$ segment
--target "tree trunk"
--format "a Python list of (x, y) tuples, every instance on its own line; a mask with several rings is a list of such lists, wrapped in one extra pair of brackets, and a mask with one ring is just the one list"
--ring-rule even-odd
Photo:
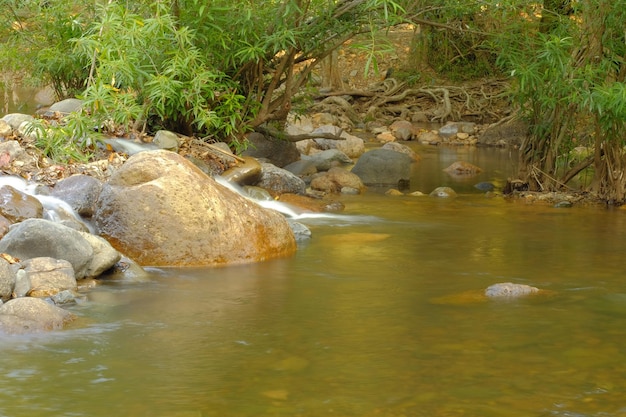
[(324, 58), (321, 64), (322, 74), (322, 88), (328, 88), (334, 91), (341, 91), (343, 87), (342, 75), (338, 63), (338, 54), (337, 50), (333, 50), (326, 58)]

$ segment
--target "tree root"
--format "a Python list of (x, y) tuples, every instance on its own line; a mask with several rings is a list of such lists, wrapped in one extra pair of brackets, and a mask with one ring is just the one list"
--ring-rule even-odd
[(509, 85), (505, 81), (499, 80), (483, 81), (474, 85), (458, 86), (436, 86), (412, 88), (392, 78), (372, 85), (367, 90), (350, 90), (325, 93), (318, 96), (318, 102), (311, 110), (322, 111), (345, 117), (354, 123), (386, 117), (408, 120), (412, 113), (420, 112), (427, 115), (431, 121), (444, 123), (450, 120), (462, 120), (466, 118), (484, 123), (491, 123), (506, 116), (510, 108), (505, 92)]
[(257, 127), (255, 130), (267, 136), (273, 137), (285, 140), (291, 142), (296, 142), (309, 139), (322, 139), (341, 140), (345, 140), (345, 138), (341, 136), (344, 130), (338, 128), (337, 133), (310, 133), (294, 135), (290, 135), (273, 128), (265, 127)]

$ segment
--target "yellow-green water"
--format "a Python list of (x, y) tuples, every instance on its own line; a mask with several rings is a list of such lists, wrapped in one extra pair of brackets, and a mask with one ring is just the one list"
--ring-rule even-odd
[[(29, 337), (3, 338), (0, 347), (0, 416), (130, 416), (283, 417), (517, 416), (626, 416), (626, 296), (623, 260), (626, 249), (626, 211), (583, 208), (560, 209), (507, 202), (499, 198), (488, 199), (476, 190), (456, 184), (464, 192), (455, 200), (434, 200), (427, 197), (389, 197), (376, 193), (342, 198), (347, 207), (342, 217), (306, 221), (314, 235), (293, 257), (254, 265), (208, 270), (154, 269), (152, 283), (105, 285), (91, 292), (90, 301), (73, 309), (82, 317), (77, 326), (65, 331)], [(456, 295), (506, 281), (534, 285), (554, 292), (553, 296), (500, 302), (472, 302)], [(506, 168), (506, 158), (491, 155), (488, 175)], [(426, 168), (443, 157), (433, 151), (423, 162)], [(433, 187), (423, 178), (413, 185), (427, 193)], [(433, 184), (449, 181), (433, 173)]]

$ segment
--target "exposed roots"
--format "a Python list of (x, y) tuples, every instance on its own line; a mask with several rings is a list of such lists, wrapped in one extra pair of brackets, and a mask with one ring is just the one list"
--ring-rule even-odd
[(417, 113), (424, 115), (432, 122), (439, 122), (467, 120), (482, 123), (490, 123), (503, 118), (507, 114), (498, 114), (492, 109), (502, 109), (505, 113), (509, 108), (505, 91), (508, 86), (506, 82), (501, 80), (491, 80), (464, 86), (428, 86), (413, 88), (394, 79), (387, 79), (364, 90), (357, 90), (330, 92), (318, 96), (318, 101), (311, 109), (316, 112), (327, 112), (347, 119), (354, 123), (382, 119), (398, 119), (411, 120), (413, 115)]

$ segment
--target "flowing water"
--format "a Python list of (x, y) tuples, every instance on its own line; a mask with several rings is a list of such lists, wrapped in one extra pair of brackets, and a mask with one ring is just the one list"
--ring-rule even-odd
[[(314, 237), (300, 246), (296, 256), (252, 265), (218, 269), (153, 269), (150, 283), (102, 285), (90, 293), (88, 301), (72, 309), (82, 318), (71, 329), (42, 335), (3, 338), (0, 345), (0, 416), (130, 416), (283, 417), (518, 416), (626, 416), (626, 296), (623, 260), (626, 249), (626, 211), (589, 208), (556, 209), (486, 197), (472, 186), (477, 181), (505, 179), (513, 170), (514, 156), (503, 150), (424, 148), (411, 187), (427, 193), (439, 185), (451, 185), (461, 194), (454, 200), (439, 200), (427, 197), (389, 197), (373, 190), (364, 195), (341, 197), (347, 208), (341, 215), (300, 220), (311, 228)], [(551, 296), (504, 301), (481, 302), (464, 295), (469, 290), (479, 292), (493, 283), (509, 281), (537, 286), (554, 292)], [(460, 181), (447, 177), (441, 170), (459, 158), (484, 167), (481, 177)]]

